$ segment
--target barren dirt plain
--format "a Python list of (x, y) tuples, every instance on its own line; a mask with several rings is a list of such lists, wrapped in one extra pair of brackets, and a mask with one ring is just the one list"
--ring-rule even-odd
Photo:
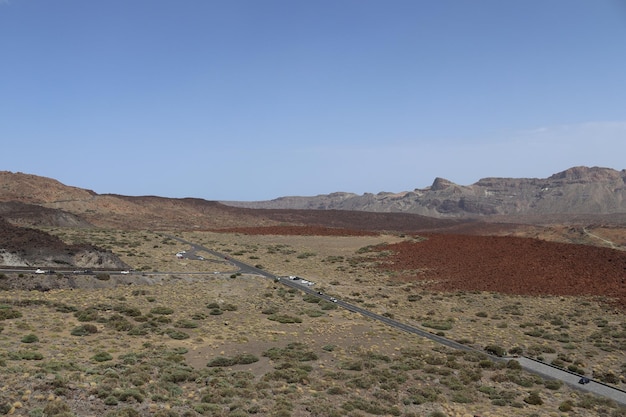
[[(75, 277), (56, 275), (57, 287), (46, 292), (18, 290), (8, 285), (0, 295), (3, 317), (0, 338), (2, 383), (0, 397), (6, 414), (29, 416), (59, 415), (68, 416), (372, 416), (626, 416), (626, 410), (609, 401), (490, 360), (488, 356), (454, 351), (304, 295), (263, 277), (240, 274), (227, 260), (197, 251), (204, 259), (176, 259), (176, 252), (191, 249), (173, 238), (177, 236), (281, 276), (297, 275), (314, 282), (314, 289), (484, 351), (488, 346), (525, 354), (625, 389), (626, 368), (626, 295), (623, 281), (626, 275), (626, 240), (622, 229), (614, 227), (508, 226), (493, 224), (435, 233), (388, 233), (312, 225), (251, 227), (185, 232), (167, 231), (66, 228), (44, 229), (69, 244), (89, 243), (112, 251), (137, 271), (128, 276)], [(41, 278), (28, 272), (19, 277), (5, 276), (4, 281)]]

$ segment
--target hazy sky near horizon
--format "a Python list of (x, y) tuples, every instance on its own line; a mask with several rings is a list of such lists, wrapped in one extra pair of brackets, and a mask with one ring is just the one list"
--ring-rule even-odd
[(428, 186), (438, 176), (466, 186), (484, 177), (546, 177), (575, 165), (626, 169), (626, 0), (314, 0), (104, 0), (0, 0), (0, 170), (41, 175), (100, 193), (204, 198), (210, 200), (267, 200), (283, 196), (309, 196), (340, 191), (366, 193), (407, 191)]

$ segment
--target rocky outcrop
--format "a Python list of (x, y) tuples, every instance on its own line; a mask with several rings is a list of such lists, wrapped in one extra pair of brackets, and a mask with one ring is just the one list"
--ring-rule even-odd
[(0, 217), (0, 266), (25, 266), (59, 268), (89, 268), (122, 269), (129, 268), (118, 257), (111, 252), (96, 247), (92, 245), (67, 245), (58, 238), (43, 231), (24, 227), (14, 226)]

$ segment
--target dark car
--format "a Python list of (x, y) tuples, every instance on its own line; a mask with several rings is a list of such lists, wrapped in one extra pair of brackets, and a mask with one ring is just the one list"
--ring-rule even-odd
[(590, 379), (586, 377), (582, 377), (578, 382), (580, 384), (585, 385), (583, 384), (588, 384), (590, 381)]

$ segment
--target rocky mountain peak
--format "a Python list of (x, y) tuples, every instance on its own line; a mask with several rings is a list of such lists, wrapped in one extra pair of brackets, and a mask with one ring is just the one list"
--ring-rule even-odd
[(446, 189), (452, 186), (453, 186), (457, 185), (451, 181), (448, 180), (440, 177), (436, 177), (432, 184), (430, 188), (433, 191), (438, 191)]

